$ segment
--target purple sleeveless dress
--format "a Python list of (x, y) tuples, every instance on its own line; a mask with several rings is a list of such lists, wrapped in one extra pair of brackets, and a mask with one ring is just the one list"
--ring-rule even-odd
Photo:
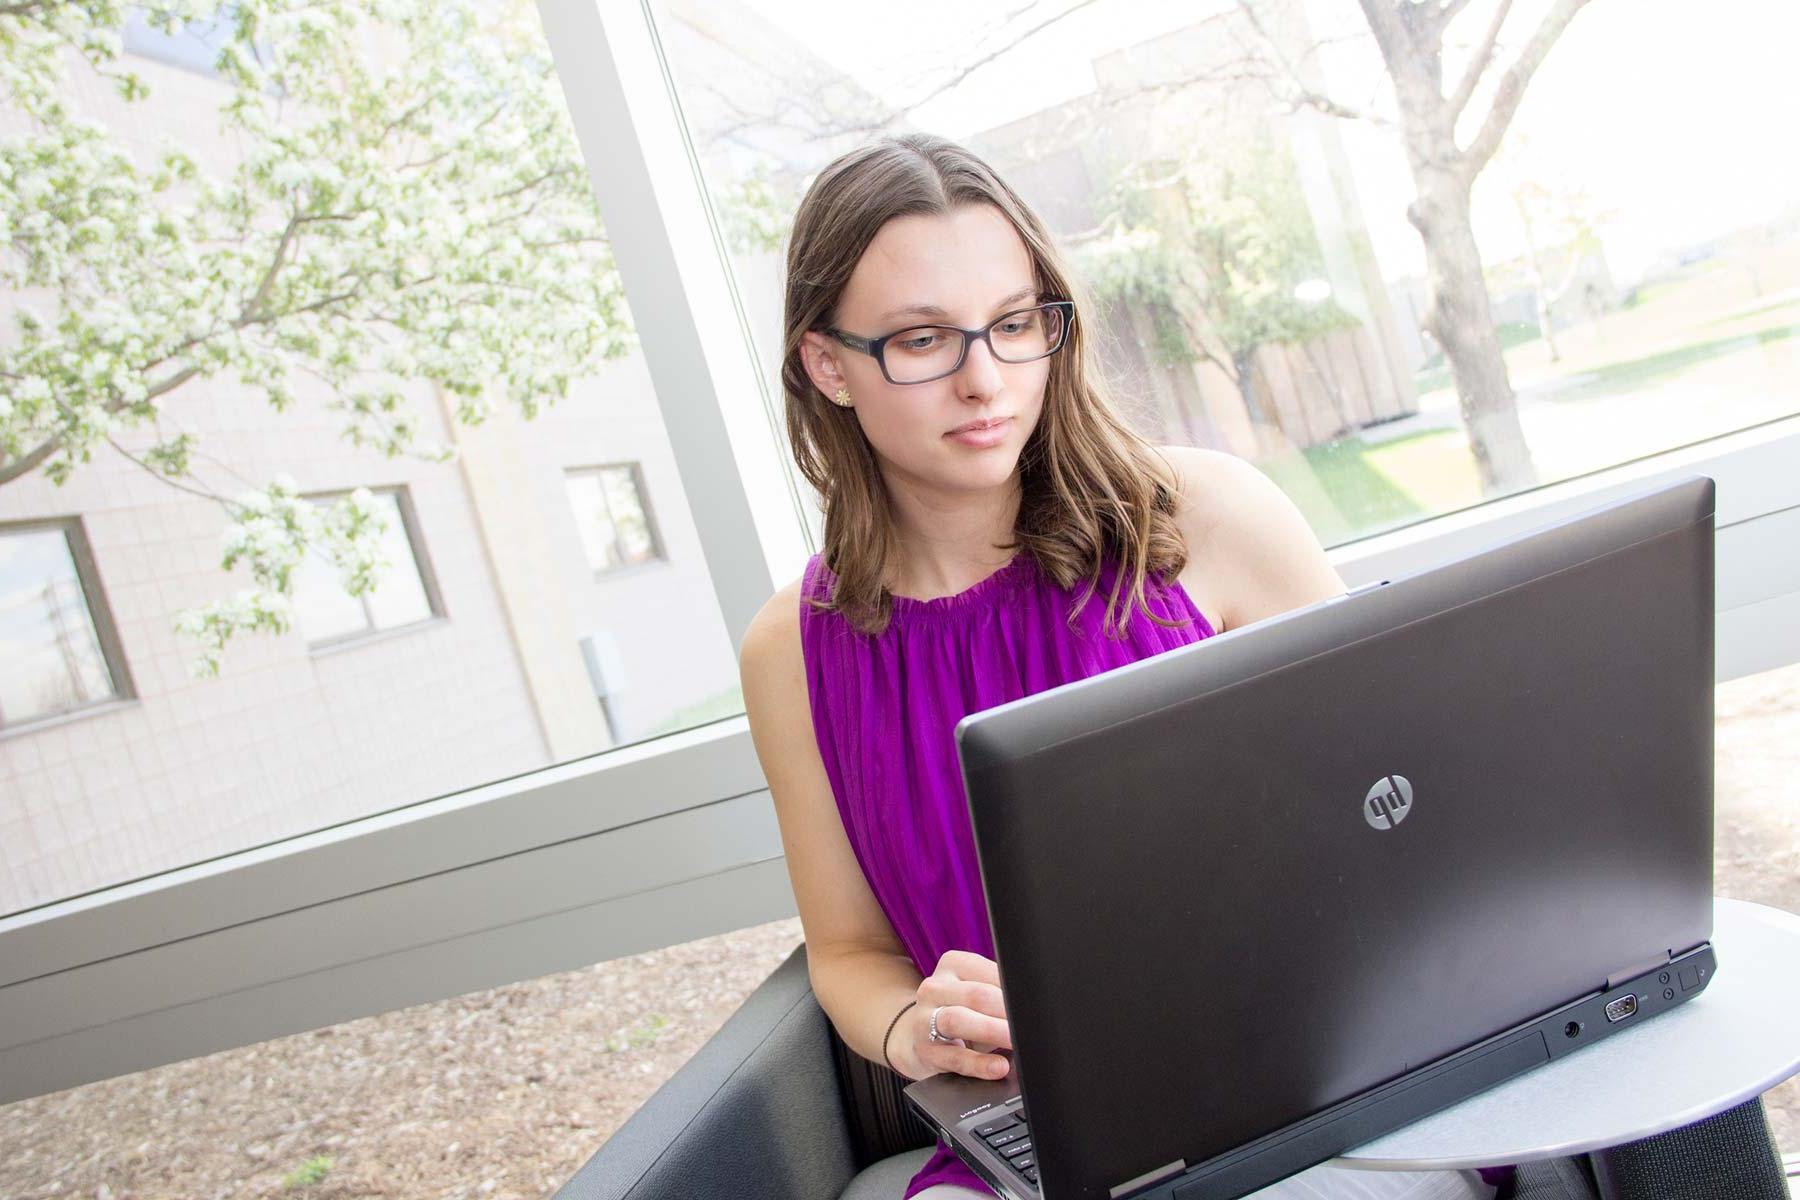
[[(928, 600), (894, 597), (891, 624), (878, 638), (858, 634), (841, 615), (801, 606), (802, 644), (815, 734), (846, 833), (871, 889), (921, 975), (931, 975), (943, 953), (954, 948), (995, 957), (953, 738), (955, 723), (965, 715), (1210, 637), (1214, 631), (1178, 582), (1146, 581), (1146, 599), (1159, 617), (1189, 621), (1176, 629), (1158, 626), (1133, 607), (1124, 640), (1102, 632), (1114, 567), (1108, 562), (1073, 631), (1066, 616), (1088, 584), (1061, 590), (1022, 551), (996, 572), (957, 595)], [(903, 1200), (934, 1184), (947, 1183), (992, 1192), (941, 1139), (928, 1163), (907, 1185)], [(836, 581), (832, 571), (814, 554), (803, 576), (802, 595), (826, 598)]]

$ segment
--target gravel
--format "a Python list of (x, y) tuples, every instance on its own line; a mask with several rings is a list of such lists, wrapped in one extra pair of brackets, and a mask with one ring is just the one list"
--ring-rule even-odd
[[(799, 920), (790, 919), (661, 950), (189, 1060), (0, 1107), (0, 1196), (10, 1200), (189, 1200), (266, 1197), (314, 1200), (427, 1197), (490, 1200), (544, 1196), (564, 1182), (649, 1095), (718, 1028), (741, 1001), (803, 939)], [(1718, 688), (1718, 892), (1800, 912), (1800, 665)], [(1778, 1142), (1786, 1154), (1800, 1154), (1800, 1082), (1791, 1081), (1764, 1097)]]

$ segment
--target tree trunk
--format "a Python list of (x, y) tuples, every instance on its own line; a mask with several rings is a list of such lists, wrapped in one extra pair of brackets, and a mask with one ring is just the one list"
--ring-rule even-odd
[(1452, 369), (1462, 416), (1485, 496), (1501, 495), (1531, 487), (1538, 480), (1518, 417), (1515, 396), (1507, 373), (1471, 222), (1468, 191), (1449, 173), (1414, 164), (1419, 196), (1408, 215), (1423, 237), (1432, 299), (1424, 325), (1443, 349)]
[(1279, 430), (1280, 426), (1278, 417), (1266, 409), (1257, 393), (1255, 357), (1257, 346), (1245, 350), (1235, 351), (1232, 356), (1233, 377), (1253, 426)]

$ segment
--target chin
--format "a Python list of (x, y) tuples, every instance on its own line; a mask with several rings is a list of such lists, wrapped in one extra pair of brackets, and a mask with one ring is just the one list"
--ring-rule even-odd
[(1004, 484), (1016, 474), (1020, 453), (1015, 450), (1009, 452), (997, 447), (990, 453), (982, 455), (974, 461), (955, 464), (950, 468), (949, 486), (973, 490), (983, 490)]

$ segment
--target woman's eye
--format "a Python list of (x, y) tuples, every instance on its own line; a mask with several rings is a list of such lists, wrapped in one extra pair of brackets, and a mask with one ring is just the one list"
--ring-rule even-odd
[(1000, 327), (1000, 331), (1005, 334), (1014, 335), (1025, 332), (1030, 326), (1030, 320), (1016, 320), (1003, 323)]
[(930, 348), (940, 335), (932, 334), (926, 334), (913, 338), (901, 340), (898, 344), (902, 349), (910, 351), (920, 351)]

